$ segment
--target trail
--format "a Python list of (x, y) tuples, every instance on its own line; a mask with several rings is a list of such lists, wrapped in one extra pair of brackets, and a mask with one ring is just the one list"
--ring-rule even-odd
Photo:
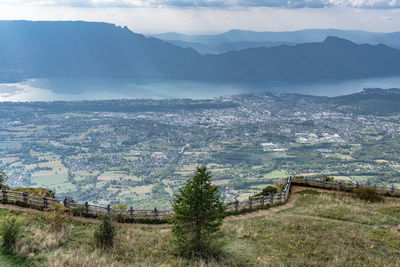
[(305, 190), (311, 190), (319, 192), (331, 192), (329, 193), (336, 192), (330, 190), (315, 188), (296, 186), (292, 186), (288, 201), (285, 204), (270, 208), (271, 209), (260, 210), (239, 215), (234, 215), (226, 217), (224, 220), (226, 222), (230, 221), (234, 221), (244, 219), (248, 219), (256, 217), (263, 216), (273, 213), (274, 213), (291, 208), (295, 206), (295, 204), (299, 198), (299, 195), (294, 193)]

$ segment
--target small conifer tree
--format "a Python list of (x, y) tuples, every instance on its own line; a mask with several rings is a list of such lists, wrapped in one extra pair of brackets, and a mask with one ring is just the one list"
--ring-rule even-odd
[(114, 244), (114, 238), (116, 234), (115, 226), (114, 225), (111, 220), (110, 216), (105, 215), (104, 217), (103, 215), (101, 222), (94, 233), (94, 235), (96, 242), (99, 247), (106, 248), (112, 247)]
[(184, 256), (194, 256), (205, 257), (217, 254), (221, 246), (220, 238), (221, 236), (220, 227), (225, 216), (225, 207), (223, 203), (220, 199), (220, 194), (217, 186), (211, 184), (211, 175), (204, 165), (203, 167), (198, 167), (193, 178), (188, 179), (185, 185), (174, 198), (173, 207), (175, 214), (173, 220), (173, 224), (172, 233), (174, 238), (173, 240), (180, 254)]

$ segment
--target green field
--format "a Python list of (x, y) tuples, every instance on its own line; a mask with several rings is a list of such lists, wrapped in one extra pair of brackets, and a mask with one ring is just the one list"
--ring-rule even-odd
[(282, 170), (278, 170), (265, 174), (264, 173), (264, 178), (268, 178), (272, 179), (276, 178), (279, 179), (283, 178), (287, 178), (289, 175), (286, 171)]

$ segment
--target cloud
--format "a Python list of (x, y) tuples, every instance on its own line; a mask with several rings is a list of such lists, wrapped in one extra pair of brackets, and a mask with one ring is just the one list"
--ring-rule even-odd
[(333, 7), (337, 6), (342, 7), (350, 7), (364, 9), (393, 9), (400, 8), (400, 0), (0, 0), (0, 3), (13, 4), (27, 4), (53, 6), (67, 6), (90, 7), (202, 7), (225, 8), (265, 7), (276, 7), (293, 9), (294, 8), (316, 8)]

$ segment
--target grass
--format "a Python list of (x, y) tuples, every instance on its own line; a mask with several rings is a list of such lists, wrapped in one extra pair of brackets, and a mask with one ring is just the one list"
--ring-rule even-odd
[[(29, 265), (46, 266), (122, 266), (126, 265), (147, 266), (292, 266), (400, 266), (400, 233), (391, 233), (389, 228), (400, 224), (400, 200), (389, 199), (382, 203), (370, 203), (355, 199), (345, 194), (327, 193), (316, 194), (309, 190), (305, 190), (298, 195), (299, 199), (295, 206), (272, 215), (224, 223), (222, 229), (225, 243), (224, 252), (221, 258), (207, 261), (199, 260), (189, 260), (178, 257), (170, 243), (170, 227), (117, 226), (116, 245), (107, 251), (96, 248), (93, 237), (95, 224), (72, 221), (63, 231), (51, 232), (46, 222), (46, 217), (40, 214), (30, 214), (0, 210), (0, 222), (6, 214), (14, 213), (22, 220), (24, 227), (21, 239), (17, 244), (16, 254), (21, 258), (25, 258)], [(7, 254), (4, 260), (11, 260)]]
[(5, 267), (15, 267), (24, 266), (28, 266), (24, 261), (16, 256), (10, 254), (10, 253), (3, 249), (0, 249), (0, 266)]

